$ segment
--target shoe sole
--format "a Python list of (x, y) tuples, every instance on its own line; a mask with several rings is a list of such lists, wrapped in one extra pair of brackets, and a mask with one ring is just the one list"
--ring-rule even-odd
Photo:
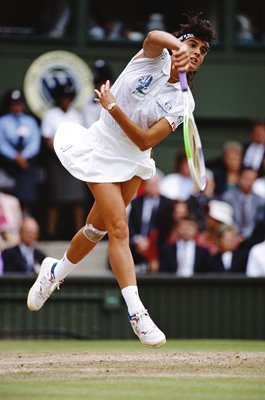
[(30, 311), (35, 311), (33, 312), (39, 311), (42, 307), (42, 306), (38, 308), (35, 307), (30, 304), (30, 298), (31, 294), (33, 291), (35, 286), (37, 285), (38, 281), (39, 278), (44, 268), (46, 268), (46, 264), (49, 262), (50, 263), (57, 261), (58, 263), (58, 260), (50, 257), (46, 257), (43, 261), (41, 265), (40, 271), (37, 278), (36, 277), (35, 283), (34, 283), (29, 291), (27, 299), (27, 306)]
[(166, 339), (163, 339), (163, 340), (155, 344), (147, 344), (143, 343), (146, 347), (151, 348), (159, 348), (165, 345), (166, 343)]

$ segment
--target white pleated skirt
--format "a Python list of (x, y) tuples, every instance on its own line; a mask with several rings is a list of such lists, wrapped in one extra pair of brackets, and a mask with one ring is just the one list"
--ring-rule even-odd
[(75, 177), (80, 180), (87, 182), (110, 182), (122, 182), (130, 180), (133, 176), (138, 176), (145, 180), (151, 178), (155, 173), (155, 162), (150, 156), (151, 150), (142, 151), (124, 134), (113, 131), (100, 119), (87, 129), (78, 124), (70, 122), (65, 122), (60, 124), (56, 132), (54, 139), (54, 148), (57, 155), (63, 166)]

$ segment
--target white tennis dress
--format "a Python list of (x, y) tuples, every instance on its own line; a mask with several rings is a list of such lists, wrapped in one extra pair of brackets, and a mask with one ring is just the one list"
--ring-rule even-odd
[[(100, 119), (87, 129), (75, 123), (63, 123), (58, 127), (54, 140), (54, 147), (57, 155), (64, 167), (75, 177), (86, 182), (121, 182), (129, 180), (134, 176), (138, 176), (145, 180), (151, 178), (155, 172), (155, 163), (151, 156), (151, 149), (142, 152), (131, 140), (106, 110), (102, 109)], [(111, 90), (119, 106), (131, 120), (146, 130), (159, 120), (164, 117), (169, 121), (173, 132), (183, 120), (183, 104), (182, 95), (179, 83), (171, 84), (167, 82), (169, 78), (171, 65), (171, 57), (165, 48), (163, 52), (157, 59), (135, 58), (131, 60), (113, 85)], [(194, 110), (194, 102), (191, 92), (189, 92), (191, 109)]]

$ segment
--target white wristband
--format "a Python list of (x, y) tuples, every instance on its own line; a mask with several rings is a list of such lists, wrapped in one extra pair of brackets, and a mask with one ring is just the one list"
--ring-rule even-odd
[(112, 103), (107, 106), (107, 110), (110, 111), (114, 108), (112, 107), (114, 107), (118, 104), (115, 102)]

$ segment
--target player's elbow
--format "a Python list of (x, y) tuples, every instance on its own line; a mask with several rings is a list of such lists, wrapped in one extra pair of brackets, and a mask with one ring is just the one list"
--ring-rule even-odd
[(157, 41), (157, 39), (160, 35), (161, 34), (159, 30), (152, 30), (147, 33), (146, 38), (145, 40), (150, 43), (153, 43)]
[(150, 142), (150, 138), (147, 131), (146, 131), (142, 129), (137, 131), (136, 131), (134, 135), (130, 136), (135, 145), (142, 151), (148, 150), (152, 146)]
[(138, 146), (141, 151), (145, 151), (151, 148), (152, 146), (151, 142), (147, 139), (149, 138), (145, 138), (142, 142), (141, 140), (141, 143), (138, 144)]

